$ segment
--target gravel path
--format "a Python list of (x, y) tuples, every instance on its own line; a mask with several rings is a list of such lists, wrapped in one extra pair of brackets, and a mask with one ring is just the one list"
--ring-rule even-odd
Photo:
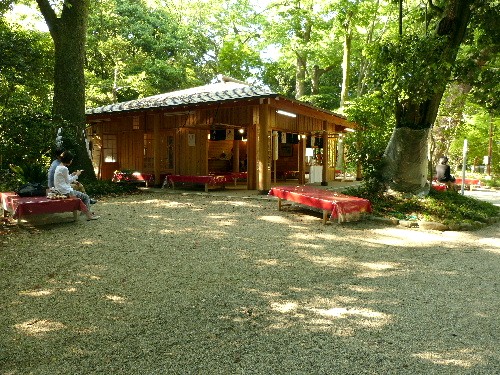
[(500, 284), (500, 223), (472, 232), (436, 232), (390, 226), (371, 221), (322, 226), (320, 215), (298, 209), (279, 212), (275, 200), (224, 193), (186, 193), (165, 191), (103, 200), (96, 205), (101, 220), (70, 222), (71, 214), (42, 217), (11, 235), (0, 239), (0, 374), (473, 374), (500, 374)]

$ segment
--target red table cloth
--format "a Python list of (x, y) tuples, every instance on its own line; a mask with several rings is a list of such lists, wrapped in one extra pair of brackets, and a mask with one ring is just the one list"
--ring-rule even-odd
[(369, 200), (362, 198), (350, 196), (344, 194), (323, 189), (311, 186), (304, 186), (279, 186), (271, 188), (269, 195), (308, 206), (330, 212), (330, 220), (336, 219), (339, 221), (348, 221), (352, 218), (358, 217), (359, 213), (372, 212), (372, 207)]
[(14, 193), (0, 193), (1, 204), (3, 209), (12, 213), (14, 219), (16, 219), (26, 215), (37, 214), (44, 214), (66, 212), (73, 212), (78, 210), (86, 213), (88, 210), (84, 203), (79, 198), (73, 197), (62, 199), (49, 199), (45, 196), (39, 197), (21, 197)]
[[(478, 179), (473, 179), (467, 178), (464, 180), (464, 184), (467, 185), (481, 185), (481, 181)], [(456, 178), (455, 183), (455, 184), (460, 185), (462, 184), (462, 178)]]
[(431, 187), (433, 190), (440, 191), (446, 191), (448, 188), (446, 184), (445, 183), (441, 183), (436, 181), (432, 181)]
[(150, 183), (154, 182), (154, 175), (150, 174), (143, 173), (137, 172), (130, 173), (126, 172), (115, 172), (112, 179), (113, 182), (143, 182), (147, 184)]

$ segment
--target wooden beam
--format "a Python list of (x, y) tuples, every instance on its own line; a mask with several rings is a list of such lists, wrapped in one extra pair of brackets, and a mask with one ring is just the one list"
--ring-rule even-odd
[(326, 120), (325, 122), (324, 120), (323, 125), (324, 131), (322, 135), (323, 145), (323, 155), (322, 159), (323, 165), (322, 176), (322, 180), (321, 185), (324, 186), (328, 186), (327, 177), (328, 166), (329, 154), (327, 124)]
[(271, 180), (269, 164), (269, 143), (270, 139), (269, 118), (269, 104), (265, 102), (259, 106), (259, 121), (257, 129), (257, 155), (258, 177), (258, 189), (260, 194), (267, 194), (271, 187)]

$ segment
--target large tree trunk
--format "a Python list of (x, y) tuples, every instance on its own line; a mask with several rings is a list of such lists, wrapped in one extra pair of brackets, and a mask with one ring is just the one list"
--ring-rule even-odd
[(298, 99), (305, 95), (305, 89), (306, 69), (306, 65), (307, 61), (306, 58), (300, 57), (302, 56), (297, 56), (296, 75), (296, 91), (295, 98)]
[(342, 109), (348, 97), (349, 87), (350, 66), (351, 50), (352, 38), (352, 34), (350, 24), (350, 20), (347, 20), (344, 26), (345, 36), (344, 35), (343, 56), (342, 68), (343, 74), (342, 85), (340, 103), (340, 108)]
[(57, 16), (50, 4), (49, 0), (36, 0), (49, 28), (55, 46), (54, 86), (53, 111), (54, 117), (63, 120), (63, 141), (65, 147), (71, 147), (75, 153), (74, 168), (85, 169), (85, 176), (95, 179), (95, 175), (90, 158), (87, 151), (84, 135), (85, 125), (85, 87), (84, 70), (86, 35), (89, 6), (89, 0), (65, 0), (60, 16)]
[[(384, 155), (385, 167), (383, 173), (385, 179), (391, 189), (398, 191), (416, 193), (423, 193), (428, 192), (427, 172), (428, 160), (428, 138), (429, 130), (436, 119), (440, 103), (446, 86), (436, 88), (434, 95), (426, 100), (417, 101), (412, 98), (396, 102), (395, 107), (396, 126)], [(471, 8), (476, 0), (449, 0), (436, 30), (437, 35), (446, 36), (448, 41), (446, 47), (440, 51), (441, 59), (443, 64), (436, 68), (435, 74), (446, 77), (450, 76), (451, 68), (447, 68), (455, 62), (459, 47), (464, 37), (471, 14)]]

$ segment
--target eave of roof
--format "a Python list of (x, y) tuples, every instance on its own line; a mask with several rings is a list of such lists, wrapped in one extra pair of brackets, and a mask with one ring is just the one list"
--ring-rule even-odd
[(86, 111), (86, 115), (101, 115), (151, 109), (174, 109), (180, 107), (195, 106), (204, 104), (219, 103), (234, 101), (268, 98), (272, 98), (279, 102), (283, 103), (285, 107), (287, 102), (289, 107), (304, 107), (322, 114), (322, 117), (334, 116), (342, 120), (344, 126), (355, 127), (355, 125), (351, 123), (343, 116), (330, 111), (319, 108), (301, 101), (287, 98), (280, 95), (269, 90), (235, 82), (222, 82), (211, 84), (178, 91), (161, 94), (144, 98), (88, 109)]
[(230, 83), (220, 83), (202, 86), (184, 90), (167, 93), (125, 102), (107, 105), (86, 110), (87, 115), (119, 112), (148, 109), (161, 108), (174, 108), (179, 106), (200, 105), (198, 104), (250, 99), (272, 97), (278, 95), (271, 91), (237, 83), (232, 82)]

